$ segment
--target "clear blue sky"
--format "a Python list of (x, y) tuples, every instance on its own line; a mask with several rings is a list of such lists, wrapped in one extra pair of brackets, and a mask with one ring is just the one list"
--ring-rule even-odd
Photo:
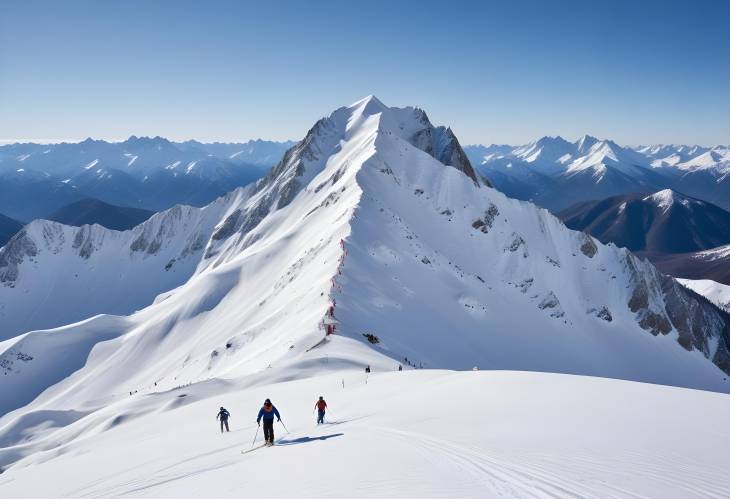
[(420, 105), (435, 123), (451, 125), (463, 143), (522, 143), (544, 135), (561, 135), (573, 139), (586, 133), (628, 144), (667, 142), (713, 144), (730, 142), (730, 2), (724, 1), (480, 1), (300, 1), (296, 2), (78, 1), (51, 2), (3, 0), (0, 10), (0, 139), (123, 139), (130, 135), (160, 135), (175, 139), (225, 140), (301, 138), (316, 119), (371, 92), (390, 106)]

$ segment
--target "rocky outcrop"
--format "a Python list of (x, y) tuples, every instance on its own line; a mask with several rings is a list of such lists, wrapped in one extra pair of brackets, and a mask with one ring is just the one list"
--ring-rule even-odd
[(18, 277), (19, 271), (18, 267), (26, 257), (34, 257), (38, 255), (38, 249), (34, 241), (30, 238), (25, 230), (22, 230), (14, 236), (4, 247), (0, 248), (0, 283), (12, 286)]
[(427, 153), (445, 165), (454, 167), (466, 175), (473, 180), (475, 184), (479, 185), (478, 177), (468, 158), (462, 148), (457, 138), (449, 127), (434, 127), (423, 110), (416, 109), (417, 118), (425, 126), (410, 138), (410, 143)]
[(499, 214), (499, 210), (495, 205), (490, 203), (490, 205), (485, 214), (483, 218), (476, 219), (472, 224), (473, 229), (477, 229), (486, 234), (491, 229), (495, 219)]
[(593, 258), (599, 250), (597, 246), (591, 237), (586, 234), (583, 234), (583, 241), (580, 247), (581, 252), (588, 257)]
[(719, 366), (726, 365), (725, 372), (730, 372), (730, 355), (727, 350), (730, 343), (730, 314), (720, 309), (708, 300), (681, 285), (673, 278), (662, 275), (661, 280), (665, 298), (665, 310), (672, 324), (678, 333), (678, 342), (688, 350), (699, 350)]
[(625, 251), (625, 260), (632, 288), (628, 306), (631, 311), (636, 313), (639, 325), (644, 329), (655, 335), (677, 331), (677, 342), (686, 350), (698, 350), (725, 372), (730, 374), (730, 315), (703, 297), (681, 285), (673, 278), (659, 273), (649, 262), (641, 260)]
[(555, 294), (550, 290), (543, 298), (537, 306), (542, 310), (548, 310), (551, 317), (556, 318), (562, 318), (565, 314), (562, 308), (559, 300)]

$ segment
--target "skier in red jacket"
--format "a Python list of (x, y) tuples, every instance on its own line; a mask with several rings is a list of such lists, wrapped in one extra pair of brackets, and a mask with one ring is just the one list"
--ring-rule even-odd
[(317, 425), (318, 424), (323, 424), (324, 422), (325, 411), (327, 407), (327, 403), (326, 402), (323, 398), (324, 397), (320, 396), (318, 401), (315, 403), (315, 407), (318, 411)]

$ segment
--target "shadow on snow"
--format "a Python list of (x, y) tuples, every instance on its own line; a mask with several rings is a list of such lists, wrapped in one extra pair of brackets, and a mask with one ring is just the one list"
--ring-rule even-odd
[(332, 438), (338, 437), (344, 435), (344, 433), (336, 433), (332, 434), (316, 437), (311, 437), (307, 436), (294, 439), (290, 440), (281, 440), (276, 443), (276, 445), (295, 445), (307, 443), (315, 441), (323, 441)]

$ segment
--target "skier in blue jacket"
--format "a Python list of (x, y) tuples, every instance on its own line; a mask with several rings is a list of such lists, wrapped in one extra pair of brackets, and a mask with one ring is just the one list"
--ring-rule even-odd
[(230, 414), (224, 407), (220, 407), (220, 410), (216, 417), (220, 422), (221, 433), (223, 433), (225, 427), (226, 432), (230, 432), (228, 421)]
[(267, 398), (264, 403), (258, 414), (257, 423), (259, 426), (261, 421), (263, 418), (264, 438), (265, 436), (266, 445), (270, 446), (274, 444), (274, 431), (273, 427), (274, 419), (274, 415), (280, 422), (280, 415), (278, 411), (268, 398)]

